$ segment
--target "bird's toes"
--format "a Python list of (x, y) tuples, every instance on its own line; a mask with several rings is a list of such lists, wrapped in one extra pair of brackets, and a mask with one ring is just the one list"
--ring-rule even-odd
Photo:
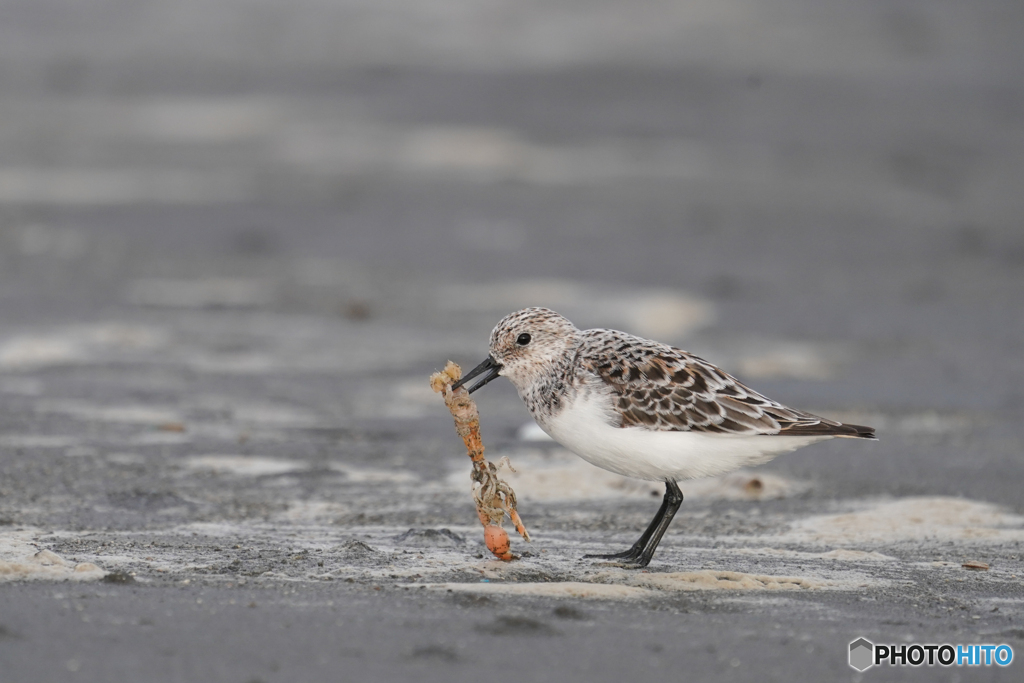
[(636, 559), (624, 553), (620, 553), (618, 554), (587, 554), (582, 556), (583, 559), (593, 559), (613, 561), (628, 561)]

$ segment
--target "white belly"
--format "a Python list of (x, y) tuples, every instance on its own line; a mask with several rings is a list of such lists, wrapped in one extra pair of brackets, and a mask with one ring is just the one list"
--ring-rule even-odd
[(777, 455), (833, 437), (825, 436), (734, 436), (692, 432), (652, 431), (638, 427), (620, 428), (611, 425), (603, 409), (607, 404), (592, 394), (590, 400), (578, 400), (555, 417), (540, 425), (553, 439), (591, 464), (628, 477), (658, 481), (673, 480), (677, 481), (723, 474), (743, 467), (764, 464)]

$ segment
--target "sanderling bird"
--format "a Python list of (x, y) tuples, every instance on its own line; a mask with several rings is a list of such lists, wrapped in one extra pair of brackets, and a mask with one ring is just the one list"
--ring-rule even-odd
[(666, 490), (660, 509), (634, 546), (617, 554), (584, 556), (618, 561), (623, 567), (646, 567), (684, 498), (677, 481), (723, 474), (742, 467), (764, 464), (779, 454), (834, 437), (874, 439), (874, 428), (842, 423), (791, 408), (759, 394), (713, 364), (678, 348), (609, 329), (578, 330), (568, 319), (547, 308), (526, 308), (504, 317), (491, 332), (488, 357), (453, 386), (457, 387), (482, 374), (483, 378), (469, 389), (470, 394), (501, 375), (509, 379), (539, 426), (557, 442), (594, 465), (628, 477), (665, 482)]

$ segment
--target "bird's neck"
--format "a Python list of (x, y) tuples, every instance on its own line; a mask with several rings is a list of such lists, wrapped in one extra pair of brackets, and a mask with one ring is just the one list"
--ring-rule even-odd
[(542, 424), (562, 411), (567, 403), (573, 399), (577, 390), (574, 382), (575, 370), (578, 360), (578, 344), (566, 349), (564, 353), (557, 357), (547, 372), (534, 378), (529, 384), (518, 388), (520, 397), (535, 419)]

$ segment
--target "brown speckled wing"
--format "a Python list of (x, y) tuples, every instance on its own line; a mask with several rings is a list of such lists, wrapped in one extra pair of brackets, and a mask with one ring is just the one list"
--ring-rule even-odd
[(689, 431), (735, 435), (780, 435), (873, 437), (873, 428), (844, 424), (789, 408), (754, 391), (707, 361), (674, 347), (610, 330), (584, 331), (580, 358), (585, 370), (597, 375), (615, 392), (617, 412), (621, 415), (621, 427), (638, 427), (659, 431)]

